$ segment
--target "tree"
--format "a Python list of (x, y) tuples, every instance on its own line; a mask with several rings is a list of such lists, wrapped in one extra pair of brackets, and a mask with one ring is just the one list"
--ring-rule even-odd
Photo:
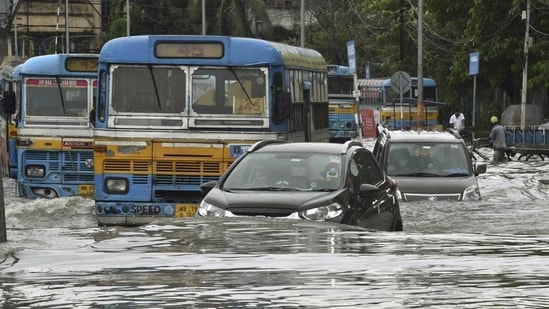
[[(272, 24), (267, 13), (264, 1), (260, 0), (208, 0), (206, 3), (206, 34), (228, 35), (235, 36), (252, 37), (256, 36), (269, 39), (268, 38), (272, 37)], [(201, 29), (202, 21), (202, 0), (191, 0), (188, 6), (188, 10), (190, 22), (194, 25), (192, 32), (198, 34), (202, 33)]]

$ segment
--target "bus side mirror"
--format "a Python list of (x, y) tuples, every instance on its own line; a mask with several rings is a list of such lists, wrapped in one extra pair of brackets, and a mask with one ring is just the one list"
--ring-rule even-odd
[(8, 91), (4, 91), (3, 95), (2, 110), (4, 114), (14, 114), (16, 111), (16, 99), (15, 92), (10, 90), (6, 90)]

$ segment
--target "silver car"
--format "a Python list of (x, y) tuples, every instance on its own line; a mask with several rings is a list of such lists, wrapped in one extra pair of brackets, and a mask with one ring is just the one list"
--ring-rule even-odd
[(374, 147), (373, 154), (388, 175), (396, 181), (399, 191), (397, 195), (403, 201), (425, 200), (481, 200), (481, 195), (476, 176), (486, 172), (486, 164), (477, 164), (464, 141), (455, 131), (391, 131), (385, 130), (378, 138)]

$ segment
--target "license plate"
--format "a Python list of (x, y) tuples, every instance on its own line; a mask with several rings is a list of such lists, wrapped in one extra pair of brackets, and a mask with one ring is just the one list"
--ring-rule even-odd
[(196, 213), (198, 208), (198, 204), (176, 204), (176, 210), (175, 217), (178, 218), (183, 218), (194, 217)]
[(93, 196), (94, 192), (94, 185), (79, 185), (78, 188), (78, 195), (85, 196)]

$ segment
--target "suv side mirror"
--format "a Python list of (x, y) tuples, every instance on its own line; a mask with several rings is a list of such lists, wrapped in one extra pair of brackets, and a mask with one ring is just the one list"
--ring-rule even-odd
[(479, 164), (474, 167), (475, 176), (478, 176), (479, 174), (486, 173), (487, 169), (487, 165), (485, 164)]
[(200, 186), (200, 190), (201, 194), (205, 195), (212, 189), (216, 186), (217, 182), (218, 181), (209, 181), (204, 183)]
[(368, 184), (361, 184), (359, 190), (359, 194), (361, 197), (368, 198), (375, 198), (379, 195), (380, 191), (380, 189), (374, 185)]

